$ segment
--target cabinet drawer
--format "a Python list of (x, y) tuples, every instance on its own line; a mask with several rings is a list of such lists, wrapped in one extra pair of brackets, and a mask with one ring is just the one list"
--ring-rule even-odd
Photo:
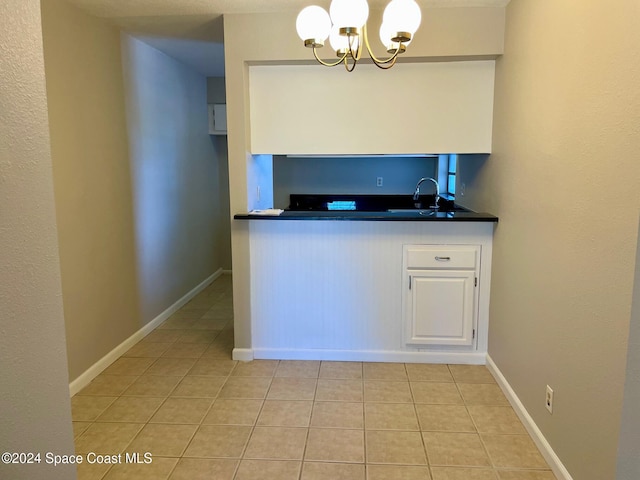
[(406, 246), (406, 266), (410, 269), (476, 269), (479, 248), (474, 246), (434, 246), (416, 245), (414, 246)]

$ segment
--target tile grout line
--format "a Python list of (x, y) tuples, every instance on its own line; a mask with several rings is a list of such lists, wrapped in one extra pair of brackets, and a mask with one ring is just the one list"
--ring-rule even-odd
[[(210, 412), (217, 399), (219, 394), (234, 370), (238, 364), (236, 363), (229, 372), (219, 389), (213, 401), (205, 413), (189, 441), (187, 443), (178, 461), (178, 464), (183, 459), (185, 454), (192, 443), (194, 439), (201, 429), (204, 424), (203, 423)], [(234, 477), (240, 462), (238, 460), (238, 465), (236, 465), (236, 469), (234, 471)], [(189, 371), (195, 367), (195, 363), (194, 365)], [(188, 375), (188, 371), (185, 375), (185, 377)], [(177, 463), (175, 468), (174, 466), (174, 471), (177, 466)]]
[(367, 434), (366, 423), (366, 405), (364, 395), (364, 363), (361, 364), (362, 372), (362, 379), (361, 383), (362, 387), (362, 409), (363, 415), (362, 419), (363, 433), (363, 447), (364, 475), (366, 480), (369, 475), (368, 468)]
[(480, 433), (481, 433), (479, 429), (476, 421), (469, 410), (469, 405), (465, 400), (464, 405), (465, 410), (469, 416), (477, 434), (481, 445), (486, 456), (489, 461), (492, 472), (495, 479), (499, 480), (498, 473), (494, 462), (488, 451)]
[[(184, 457), (184, 455), (202, 426), (204, 421), (211, 410), (217, 399), (219, 394), (237, 365), (237, 362), (228, 373), (217, 392), (211, 404), (200, 420), (199, 424), (185, 446), (178, 460), (169, 474), (167, 478), (171, 477)], [(204, 351), (192, 366), (185, 374), (182, 378), (184, 380), (193, 369), (199, 360), (203, 358)], [(214, 343), (217, 338), (221, 335), (222, 331), (219, 331), (214, 338), (211, 343), (209, 343), (206, 350)], [(168, 399), (182, 381), (182, 379), (171, 391), (167, 397)], [(239, 461), (234, 472), (234, 477), (239, 465)]]
[[(211, 404), (201, 419), (196, 428), (193, 434), (189, 440), (186, 444), (180, 456), (178, 464), (183, 457), (184, 459), (184, 455), (193, 441), (193, 440), (203, 425), (204, 421), (214, 404), (217, 399), (220, 392), (226, 383), (226, 381), (229, 377), (227, 376), (217, 393), (213, 400)], [(229, 373), (230, 375), (235, 365)], [(188, 374), (188, 371), (185, 375), (185, 378)], [(177, 384), (173, 391), (177, 388)]]
[[(127, 448), (129, 448), (141, 434), (145, 428), (151, 420), (155, 415), (162, 407), (170, 397), (171, 393), (175, 390), (182, 381), (181, 379), (167, 394), (165, 398), (149, 417), (142, 427), (128, 444), (123, 448), (123, 452), (126, 452)], [(182, 452), (176, 463), (167, 477), (168, 478), (176, 467), (182, 455), (186, 450), (186, 446)], [(188, 445), (197, 431), (197, 427), (187, 443)], [(144, 374), (156, 362), (154, 362), (142, 373)], [(104, 479), (113, 468), (113, 465), (105, 474)], [(170, 375), (159, 375), (159, 377), (167, 377)], [(183, 380), (186, 374), (186, 373), (182, 376)], [(122, 394), (117, 398), (122, 398)], [(136, 396), (132, 396), (130, 397), (136, 398)]]
[(473, 418), (468, 410), (468, 402), (465, 398), (454, 373), (449, 364), (448, 367), (453, 379), (457, 390), (463, 402), (463, 405), (473, 424), (476, 431), (475, 432), (481, 445), (482, 449), (488, 460), (494, 477), (497, 478), (497, 473), (492, 459), (489, 455), (489, 453), (481, 437), (476, 424)]
[[(234, 472), (232, 479), (236, 478), (241, 465), (243, 460), (245, 460), (244, 456), (251, 440), (254, 432), (257, 425), (258, 420), (263, 410), (268, 394), (271, 389), (275, 375), (276, 370), (280, 363), (278, 359), (276, 366), (270, 379), (268, 387), (262, 399), (262, 404), (254, 420), (250, 430), (249, 434), (238, 459), (238, 463)], [(236, 363), (233, 370), (235, 370), (240, 363)], [(229, 377), (231, 377), (232, 373), (231, 371)], [(264, 378), (263, 376), (258, 378)]]
[(404, 365), (406, 370), (407, 378), (412, 399), (414, 413), (416, 417), (416, 421), (418, 425), (418, 430), (423, 449), (425, 456), (426, 467), (428, 471), (431, 479), (433, 478), (433, 474), (426, 444), (423, 433), (422, 424), (420, 420), (420, 416), (418, 414), (415, 397), (413, 392), (413, 388), (411, 388), (411, 381), (407, 367), (406, 362)]
[(317, 375), (315, 388), (311, 406), (311, 411), (309, 416), (309, 420), (306, 433), (305, 440), (302, 453), (299, 472), (298, 476), (298, 480), (301, 480), (302, 478), (305, 462), (306, 453), (308, 444), (311, 427), (311, 424), (316, 403), (317, 394), (318, 386), (318, 381), (320, 377), (320, 373), (322, 366), (322, 362), (320, 362)]

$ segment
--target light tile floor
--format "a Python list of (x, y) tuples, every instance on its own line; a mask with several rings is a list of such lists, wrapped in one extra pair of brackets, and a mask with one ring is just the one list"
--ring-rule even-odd
[(230, 276), (221, 277), (103, 372), (94, 381), (71, 399), (77, 453), (113, 455), (120, 453), (152, 453), (151, 464), (80, 464), (79, 479), (271, 480), (551, 480), (555, 478), (487, 369), (482, 366), (257, 360), (246, 364), (232, 361), (233, 330)]

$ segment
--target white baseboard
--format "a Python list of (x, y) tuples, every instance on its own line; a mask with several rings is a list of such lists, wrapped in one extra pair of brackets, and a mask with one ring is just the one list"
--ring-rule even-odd
[(521, 421), (532, 438), (534, 442), (547, 462), (558, 480), (573, 480), (572, 477), (550, 445), (510, 385), (491, 357), (487, 354), (486, 363), (487, 367), (496, 380), (502, 390)]
[(439, 363), (483, 365), (486, 361), (486, 353), (452, 352), (436, 352), (386, 351), (340, 350), (318, 349), (287, 349), (253, 348), (253, 358), (260, 359), (303, 360), (351, 361), (410, 363)]
[(97, 376), (134, 345), (157, 327), (209, 285), (223, 273), (223, 269), (219, 269), (169, 307), (163, 312), (117, 346), (69, 384), (70, 395), (73, 396), (86, 386)]
[(254, 353), (253, 349), (235, 348), (232, 351), (232, 359), (247, 362), (254, 360)]

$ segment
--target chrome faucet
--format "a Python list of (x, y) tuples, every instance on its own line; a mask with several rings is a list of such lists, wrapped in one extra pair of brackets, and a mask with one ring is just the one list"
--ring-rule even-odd
[(435, 192), (434, 205), (430, 207), (435, 209), (439, 208), (438, 203), (440, 196), (439, 191), (439, 187), (438, 183), (434, 178), (428, 177), (424, 177), (419, 180), (416, 186), (413, 196), (413, 200), (417, 202), (419, 200), (420, 192), (420, 185), (425, 181), (432, 181), (435, 186)]

